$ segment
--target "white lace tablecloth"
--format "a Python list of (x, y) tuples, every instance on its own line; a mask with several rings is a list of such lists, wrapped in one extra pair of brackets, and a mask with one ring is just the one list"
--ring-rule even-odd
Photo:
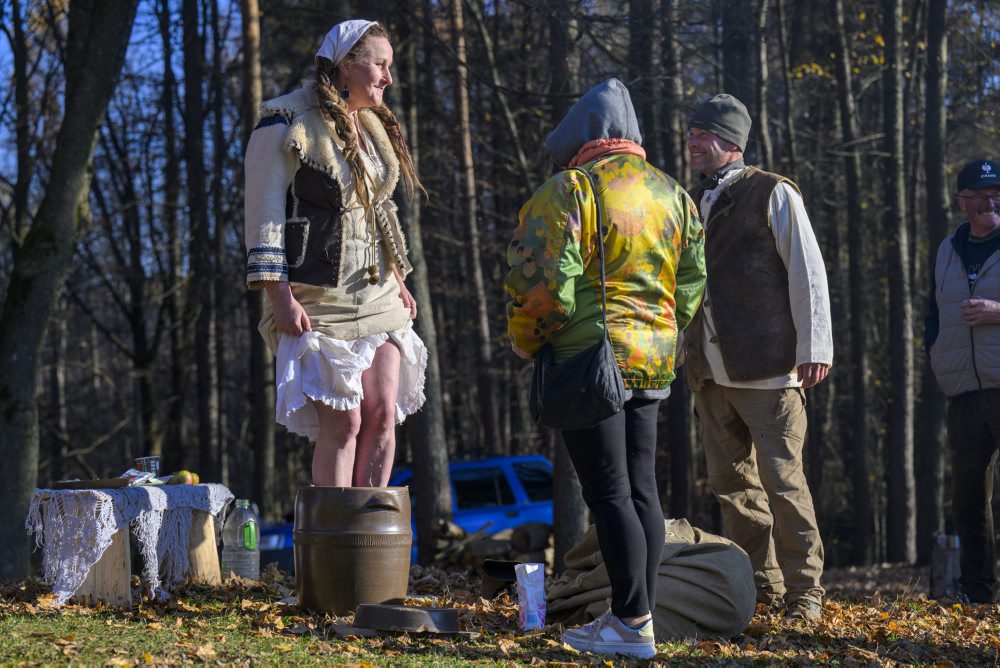
[[(221, 484), (134, 486), (115, 489), (67, 490), (37, 489), (30, 506), (26, 526), (29, 535), (34, 535), (36, 548), (42, 547), (43, 579), (51, 585), (60, 605), (66, 602), (83, 583), (89, 572), (110, 545), (115, 532), (129, 525), (138, 541), (144, 562), (142, 577), (153, 592), (165, 597), (164, 590), (182, 580), (189, 568), (188, 539), (193, 509), (208, 512), (214, 516), (217, 535), (221, 530), (224, 511), (235, 496)], [(164, 576), (160, 582), (161, 563)]]

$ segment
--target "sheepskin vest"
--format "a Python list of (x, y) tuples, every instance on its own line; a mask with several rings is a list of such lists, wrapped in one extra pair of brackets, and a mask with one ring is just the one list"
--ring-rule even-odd
[[(395, 263), (405, 277), (412, 269), (406, 255), (407, 251), (392, 195), (398, 181), (400, 166), (381, 122), (370, 110), (358, 111), (359, 120), (373, 141), (374, 149), (387, 169), (386, 179), (376, 183), (371, 195), (373, 210), (368, 216), (356, 196), (353, 174), (343, 152), (343, 144), (322, 111), (317, 96), (310, 86), (261, 104), (261, 118), (279, 114), (289, 125), (286, 143), (299, 157), (301, 166), (287, 192), (284, 249), (288, 264), (288, 281), (331, 288), (365, 279), (368, 265), (375, 261), (370, 245), (373, 222), (379, 234), (386, 258)], [(388, 269), (383, 263), (378, 269), (383, 276)]]

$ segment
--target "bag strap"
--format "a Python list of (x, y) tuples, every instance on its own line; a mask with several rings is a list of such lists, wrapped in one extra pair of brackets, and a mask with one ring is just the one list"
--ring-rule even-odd
[(598, 237), (598, 247), (600, 262), (601, 290), (602, 316), (602, 320), (605, 336), (609, 337), (606, 319), (607, 306), (606, 305), (606, 275), (604, 241), (603, 210), (600, 198), (598, 194), (597, 185), (593, 176), (589, 171), (581, 167), (572, 167), (571, 170), (582, 172), (586, 177), (591, 187), (593, 193), (597, 215)]

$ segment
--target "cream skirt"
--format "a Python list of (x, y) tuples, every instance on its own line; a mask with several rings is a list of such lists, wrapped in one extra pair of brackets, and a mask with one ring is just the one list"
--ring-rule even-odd
[(401, 423), (423, 405), (427, 349), (412, 328), (412, 321), (395, 331), (370, 335), (356, 340), (334, 339), (314, 331), (304, 333), (298, 337), (280, 334), (276, 364), (276, 421), (290, 431), (316, 441), (319, 430), (318, 417), (312, 401), (319, 401), (337, 410), (349, 410), (359, 407), (363, 397), (361, 378), (363, 372), (370, 368), (377, 348), (391, 339), (401, 351), (399, 385), (396, 403), (396, 422)]

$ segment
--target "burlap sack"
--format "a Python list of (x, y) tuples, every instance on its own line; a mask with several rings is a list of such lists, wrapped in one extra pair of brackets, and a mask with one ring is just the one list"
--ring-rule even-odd
[[(658, 576), (656, 608), (653, 612), (655, 637), (659, 641), (693, 638), (728, 639), (741, 633), (748, 625), (754, 613), (756, 596), (750, 559), (743, 550), (727, 539), (692, 528), (686, 520), (666, 520), (665, 545)], [(566, 570), (548, 589), (547, 623), (583, 624), (608, 610), (611, 594), (610, 583), (598, 545), (595, 529), (592, 525), (565, 557)]]

